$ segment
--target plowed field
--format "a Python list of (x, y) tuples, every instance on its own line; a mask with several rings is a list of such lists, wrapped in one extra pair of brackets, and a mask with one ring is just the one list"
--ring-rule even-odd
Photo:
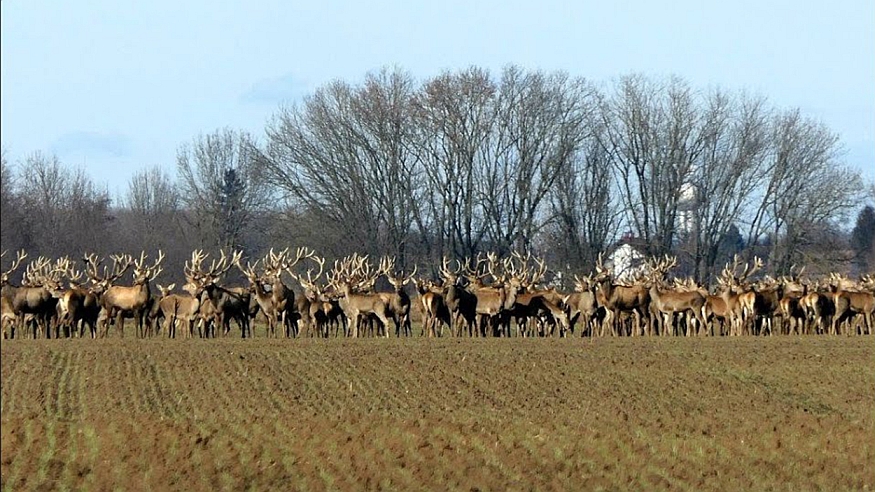
[(624, 490), (859, 489), (875, 487), (875, 345), (872, 338), (805, 337), (761, 339), (558, 339), (174, 340), (15, 340), (2, 342), (2, 490), (37, 490)]

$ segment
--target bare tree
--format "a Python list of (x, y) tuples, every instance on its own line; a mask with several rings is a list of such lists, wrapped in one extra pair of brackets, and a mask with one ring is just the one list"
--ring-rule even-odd
[(102, 250), (103, 244), (110, 235), (109, 196), (105, 189), (100, 191), (83, 169), (71, 169), (62, 165), (56, 155), (49, 156), (36, 152), (26, 157), (21, 167), (20, 180), (20, 193), (22, 205), (34, 247), (44, 254), (50, 256), (59, 256), (89, 250)]
[(673, 77), (663, 84), (657, 84), (640, 75), (631, 75), (621, 79), (613, 94), (603, 102), (603, 116), (607, 130), (604, 145), (610, 150), (629, 224), (646, 245), (648, 254), (657, 256), (673, 250), (678, 230), (679, 207), (685, 186), (690, 180), (695, 163), (704, 149), (695, 97), (688, 85), (679, 78)]
[(128, 192), (123, 204), (143, 219), (144, 223), (153, 223), (158, 220), (163, 220), (179, 211), (180, 199), (175, 184), (167, 173), (159, 166), (136, 173), (129, 182)]
[[(709, 94), (702, 109), (701, 130), (704, 148), (695, 163), (690, 180), (688, 209), (680, 218), (692, 228), (688, 232), (694, 240), (692, 255), (695, 277), (700, 281), (710, 281), (717, 275), (720, 265), (729, 260), (719, 256), (721, 244), (724, 239), (741, 219), (748, 205), (761, 183), (762, 163), (769, 149), (768, 123), (770, 115), (763, 98), (742, 95), (734, 96), (723, 91), (717, 90)], [(734, 251), (722, 252), (731, 256)]]
[(766, 238), (769, 245), (768, 253), (772, 272), (786, 273), (793, 264), (802, 259), (801, 245), (805, 244), (809, 234), (828, 225), (832, 221), (844, 219), (859, 204), (863, 190), (862, 179), (859, 172), (842, 165), (838, 161), (840, 153), (838, 136), (821, 123), (802, 116), (798, 108), (775, 115), (772, 121), (770, 135), (772, 146), (764, 165), (764, 183), (752, 207), (748, 230), (748, 244), (755, 244)]
[[(158, 166), (137, 172), (129, 181), (127, 193), (120, 201), (122, 206), (117, 210), (118, 221), (116, 247), (109, 251), (161, 250), (165, 252), (168, 264), (182, 264), (188, 257), (191, 251), (199, 247), (200, 243), (187, 233), (188, 225), (183, 218), (183, 210), (176, 184), (167, 172)], [(181, 285), (184, 280), (181, 273), (170, 269), (164, 273), (164, 282), (175, 282)]]
[(0, 250), (8, 250), (12, 251), (32, 247), (32, 241), (30, 237), (27, 218), (23, 212), (21, 198), (17, 190), (17, 185), (14, 172), (7, 158), (6, 149), (3, 149), (0, 164), (0, 222), (2, 226), (0, 230)]
[(583, 79), (573, 79), (564, 73), (524, 72), (521, 68), (510, 66), (503, 71), (496, 104), (499, 112), (487, 151), (491, 154), (485, 159), (481, 180), (480, 198), (483, 202), (487, 233), (494, 248), (505, 252), (515, 249), (529, 251), (535, 236), (548, 221), (549, 217), (544, 207), (546, 198), (560, 176), (565, 176), (585, 135), (585, 123), (592, 104), (590, 87)]
[(433, 260), (449, 255), (455, 257), (474, 257), (486, 235), (479, 184), (482, 174), (479, 170), (486, 155), (485, 148), (497, 116), (494, 99), (498, 89), (488, 72), (479, 68), (473, 67), (455, 74), (446, 72), (426, 82), (418, 93), (414, 102), (417, 133), (415, 150), (423, 171), (425, 195), (421, 202), (424, 208), (420, 215), (436, 237), (437, 246), (430, 253)]
[(583, 141), (581, 147), (568, 166), (563, 168), (550, 193), (550, 204), (552, 216), (552, 234), (547, 235), (551, 244), (543, 249), (553, 251), (552, 262), (564, 266), (573, 272), (590, 271), (596, 263), (599, 254), (607, 249), (609, 242), (615, 238), (620, 210), (617, 202), (609, 155), (600, 142), (604, 127), (596, 117), (590, 120), (590, 133)]
[[(334, 82), (318, 90), (300, 106), (281, 110), (268, 127), (269, 149), (265, 166), (275, 183), (286, 192), (290, 200), (318, 218), (328, 227), (338, 231), (345, 242), (334, 254), (364, 249), (369, 253), (386, 252), (398, 256), (403, 264), (415, 214), (418, 172), (410, 148), (411, 121), (410, 102), (414, 88), (412, 78), (403, 71), (386, 69), (368, 76), (359, 88), (343, 82)], [(361, 238), (369, 238), (368, 244), (362, 247)]]
[(239, 249), (246, 247), (246, 239), (260, 224), (259, 217), (270, 204), (271, 196), (261, 165), (263, 160), (254, 140), (248, 133), (222, 129), (210, 134), (198, 136), (189, 144), (180, 147), (177, 158), (179, 195), (181, 203), (186, 210), (188, 223), (194, 228), (202, 245), (214, 248)]

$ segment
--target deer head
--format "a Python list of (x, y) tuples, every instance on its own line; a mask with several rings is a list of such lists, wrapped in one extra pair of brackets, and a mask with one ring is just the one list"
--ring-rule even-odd
[(403, 272), (396, 271), (395, 266), (395, 258), (384, 257), (381, 261), (379, 269), (385, 274), (388, 280), (395, 290), (398, 291), (402, 290), (404, 286), (412, 280), (416, 274), (417, 270), (417, 266), (414, 266), (413, 270), (410, 274), (405, 276)]
[(84, 256), (83, 260), (86, 266), (85, 272), (92, 284), (92, 291), (98, 293), (106, 291), (112, 284), (124, 275), (133, 264), (132, 258), (128, 255), (110, 255), (114, 263), (112, 270), (104, 266), (101, 274), (100, 267), (102, 261), (96, 254), (92, 253)]
[(147, 256), (143, 250), (139, 259), (133, 262), (134, 269), (133, 272), (135, 285), (142, 285), (155, 279), (163, 270), (163, 269), (160, 265), (165, 257), (163, 251), (159, 250), (158, 258), (150, 265), (146, 265)]
[(224, 251), (220, 252), (220, 258), (211, 260), (210, 267), (204, 270), (202, 265), (209, 255), (201, 250), (193, 250), (191, 260), (186, 262), (184, 269), (188, 285), (190, 290), (196, 292), (195, 296), (199, 296), (205, 289), (216, 284), (232, 266), (239, 263), (242, 252), (232, 252), (230, 259)]
[(322, 300), (323, 294), (323, 289), (318, 283), (324, 271), (325, 258), (316, 256), (314, 252), (311, 251), (307, 258), (314, 262), (318, 266), (319, 270), (314, 276), (312, 267), (306, 271), (306, 279), (303, 275), (299, 275), (290, 269), (286, 270), (293, 278), (297, 280), (304, 289), (306, 297), (311, 301), (317, 301)]

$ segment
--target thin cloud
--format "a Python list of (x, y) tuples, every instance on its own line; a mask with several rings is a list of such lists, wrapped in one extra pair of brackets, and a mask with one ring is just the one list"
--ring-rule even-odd
[(85, 131), (74, 131), (62, 135), (55, 140), (50, 147), (53, 152), (60, 155), (78, 154), (92, 156), (126, 157), (131, 155), (132, 151), (131, 139), (127, 136), (122, 134), (113, 134)]
[(303, 95), (307, 89), (306, 85), (295, 76), (291, 74), (287, 74), (279, 77), (262, 79), (258, 81), (248, 90), (240, 95), (240, 101), (249, 104), (275, 104), (289, 101), (297, 98)]

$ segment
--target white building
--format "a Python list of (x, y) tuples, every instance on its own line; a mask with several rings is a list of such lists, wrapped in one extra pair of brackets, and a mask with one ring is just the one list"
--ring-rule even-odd
[(618, 282), (626, 282), (630, 281), (646, 271), (645, 261), (646, 257), (634, 247), (627, 243), (624, 243), (609, 254), (605, 262), (605, 266), (612, 269), (614, 277)]

